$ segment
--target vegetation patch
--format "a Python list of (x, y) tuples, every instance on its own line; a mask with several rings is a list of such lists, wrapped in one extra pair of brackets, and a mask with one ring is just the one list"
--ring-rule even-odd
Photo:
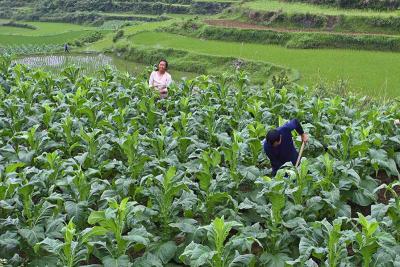
[[(350, 9), (334, 7), (323, 5), (303, 3), (306, 1), (289, 1), (267, 0), (257, 0), (255, 1), (248, 1), (243, 4), (243, 7), (258, 11), (276, 11), (281, 10), (285, 12), (292, 13), (310, 13), (315, 14), (338, 15), (367, 16), (376, 16), (380, 17), (399, 16), (399, 10), (386, 10), (360, 9)], [(368, 3), (373, 1), (364, 1), (364, 3)], [(351, 0), (347, 2), (357, 2)], [(398, 1), (390, 1), (394, 3)]]
[(0, 24), (0, 26), (9, 27), (25, 28), (28, 29), (35, 30), (38, 28), (30, 24), (24, 23), (19, 23), (14, 21), (10, 21), (5, 23)]
[(371, 50), (394, 51), (400, 51), (400, 36), (356, 34), (345, 34), (321, 32), (309, 32), (287, 31), (282, 31), (271, 29), (246, 29), (209, 26), (195, 20), (189, 20), (183, 23), (177, 23), (170, 27), (164, 27), (163, 30), (174, 33), (193, 36), (201, 38), (242, 42), (269, 44), (276, 44), (291, 48), (301, 48), (305, 49), (324, 48), (337, 48), (358, 49)]
[(34, 44), (11, 44), (13, 45), (8, 45), (0, 46), (0, 54), (3, 55), (23, 55), (36, 54), (49, 53), (58, 52), (63, 50), (63, 48), (61, 45), (53, 44), (38, 45)]
[(380, 98), (394, 97), (398, 96), (400, 80), (398, 73), (400, 66), (400, 53), (341, 49), (291, 49), (276, 45), (271, 45), (240, 42), (217, 41), (161, 32), (145, 32), (137, 33), (128, 40), (134, 44), (145, 46), (149, 48), (160, 49), (172, 48), (197, 53), (208, 55), (239, 58), (244, 60), (270, 62), (280, 66), (285, 66), (299, 71), (301, 75), (301, 84), (335, 87), (338, 85), (348, 91), (358, 92), (362, 95), (376, 96)]
[(395, 10), (399, 9), (400, 5), (400, 1), (386, 0), (372, 0), (368, 1), (358, 0), (342, 0), (338, 1), (334, 0), (283, 0), (286, 2), (299, 2), (308, 3), (316, 5), (327, 5), (339, 8), (361, 9), (374, 10), (380, 10), (384, 11), (391, 10)]
[(232, 8), (226, 10), (225, 17), (229, 18), (234, 17), (239, 20), (260, 25), (293, 29), (316, 29), (334, 32), (359, 32), (376, 34), (380, 33), (389, 34), (399, 34), (400, 19), (398, 15), (394, 14), (391, 16), (385, 16), (377, 14), (365, 16), (359, 15), (337, 14), (327, 14), (315, 12), (290, 11), (290, 12), (284, 9), (270, 10), (265, 11), (239, 8)]
[[(280, 89), (264, 86), (253, 86), (244, 71), (216, 77), (202, 76), (178, 82), (169, 88), (168, 98), (160, 100), (158, 92), (148, 87), (146, 79), (138, 78), (106, 68), (101, 69), (99, 78), (83, 75), (77, 67), (67, 67), (56, 78), (42, 70), (30, 69), (22, 65), (10, 66), (10, 59), (0, 60), (0, 179), (0, 256), (2, 265), (27, 266), (67, 266), (98, 265), (123, 267), (134, 266), (297, 266), (302, 265), (319, 266), (371, 266), (374, 262), (393, 267), (400, 259), (400, 198), (398, 194), (400, 158), (400, 128), (392, 124), (400, 115), (400, 102), (376, 103), (357, 97), (328, 97), (323, 90), (317, 95), (303, 87), (291, 83)], [(262, 151), (262, 141), (267, 130), (274, 128), (292, 118), (297, 118), (311, 136), (300, 167), (287, 166), (274, 177), (270, 177), (270, 165)], [(377, 198), (384, 191), (385, 198)]]
[(181, 71), (190, 72), (201, 74), (207, 74), (220, 75), (225, 72), (232, 72), (239, 68), (248, 72), (254, 83), (261, 84), (271, 84), (273, 76), (283, 73), (290, 79), (287, 81), (295, 81), (299, 79), (299, 72), (285, 68), (264, 62), (260, 62), (241, 60), (231, 57), (203, 55), (198, 54), (176, 49), (160, 49), (140, 47), (136, 47), (123, 42), (116, 44), (115, 51), (118, 56), (125, 58), (125, 59), (150, 65), (156, 64), (160, 58), (167, 58), (171, 63), (171, 68)]

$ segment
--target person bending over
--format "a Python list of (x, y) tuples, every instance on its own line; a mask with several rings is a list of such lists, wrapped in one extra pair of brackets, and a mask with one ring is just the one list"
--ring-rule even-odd
[(277, 171), (287, 162), (292, 162), (293, 165), (295, 165), (298, 157), (298, 153), (294, 145), (292, 137), (292, 131), (296, 130), (299, 135), (300, 135), (303, 142), (307, 142), (309, 137), (304, 131), (301, 125), (297, 119), (294, 119), (280, 127), (269, 131), (266, 136), (264, 140), (263, 147), (264, 151), (270, 160), (272, 167), (272, 175), (275, 176)]
[(161, 98), (163, 98), (167, 97), (168, 92), (168, 88), (172, 82), (172, 80), (171, 76), (167, 71), (168, 67), (168, 63), (165, 59), (161, 59), (163, 60), (160, 60), (158, 65), (157, 70), (153, 71), (150, 76), (149, 82), (149, 86), (154, 88), (158, 90), (160, 94)]

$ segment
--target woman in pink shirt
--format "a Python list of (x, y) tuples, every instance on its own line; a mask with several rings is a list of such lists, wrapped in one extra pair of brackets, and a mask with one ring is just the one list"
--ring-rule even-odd
[(159, 91), (160, 93), (161, 98), (165, 98), (166, 97), (168, 92), (168, 88), (172, 82), (172, 80), (171, 75), (167, 72), (168, 66), (168, 62), (163, 59), (159, 62), (157, 70), (152, 72), (150, 76), (149, 83), (149, 87), (153, 87)]

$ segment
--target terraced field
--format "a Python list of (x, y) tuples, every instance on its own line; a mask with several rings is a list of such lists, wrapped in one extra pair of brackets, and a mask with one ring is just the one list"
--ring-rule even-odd
[(381, 97), (390, 97), (397, 96), (400, 89), (400, 75), (398, 75), (400, 67), (400, 53), (327, 49), (319, 50), (288, 49), (280, 46), (204, 40), (166, 33), (150, 32), (144, 32), (133, 36), (131, 39), (134, 45), (148, 46), (155, 48), (172, 48), (186, 50), (198, 53), (222, 56), (231, 56), (251, 60), (264, 61), (283, 66), (289, 66), (300, 71), (302, 76), (301, 83), (308, 84), (314, 84), (322, 82), (326, 82), (329, 84), (335, 83), (341, 79), (346, 80), (355, 92), (360, 92)]
[[(341, 25), (336, 28), (329, 29), (325, 26), (317, 28), (305, 28), (285, 23), (269, 23), (253, 21), (249, 18), (237, 17), (237, 13), (220, 15), (166, 14), (169, 19), (165, 21), (145, 22), (123, 28), (124, 36), (117, 42), (112, 41), (116, 31), (107, 31), (103, 29), (104, 36), (101, 40), (75, 49), (75, 51), (113, 51), (116, 46), (131, 45), (143, 48), (147, 46), (155, 51), (159, 48), (189, 51), (195, 54), (200, 58), (204, 55), (227, 57), (234, 57), (254, 61), (263, 62), (268, 65), (275, 65), (299, 71), (301, 76), (300, 83), (309, 85), (322, 84), (329, 87), (344, 83), (354, 92), (386, 98), (398, 95), (400, 90), (400, 80), (397, 70), (400, 69), (398, 53), (367, 51), (360, 51), (350, 50), (342, 46), (338, 49), (313, 49), (309, 50), (293, 49), (271, 45), (266, 45), (242, 42), (232, 42), (204, 40), (197, 38), (157, 32), (163, 28), (167, 28), (175, 22), (184, 22), (197, 16), (210, 25), (231, 28), (255, 30), (266, 30), (285, 33), (322, 33), (333, 34), (340, 38), (344, 36), (388, 38), (397, 38), (396, 30), (386, 28), (360, 27), (360, 21), (350, 21), (351, 27)], [(48, 44), (57, 46), (69, 41), (81, 38), (87, 34), (102, 28), (61, 23), (27, 22), (37, 28), (36, 30), (11, 27), (0, 27), (0, 46), (10, 46), (18, 44), (42, 46)], [(390, 19), (398, 15), (398, 11), (381, 12), (375, 11), (342, 9), (308, 4), (274, 1), (251, 1), (243, 3), (236, 1), (218, 1), (222, 2), (232, 2), (233, 7), (247, 8), (255, 12), (275, 11), (293, 16), (304, 14), (335, 16), (341, 15), (345, 18), (375, 18)], [(137, 14), (130, 12), (102, 12), (107, 16), (114, 16), (122, 19), (132, 16), (144, 17), (150, 19), (157, 19), (160, 15), (148, 14)], [(195, 64), (207, 63), (205, 59), (199, 59)], [(390, 50), (393, 44), (389, 42), (385, 50)], [(188, 68), (192, 69), (191, 63), (187, 62)], [(304, 35), (305, 43), (309, 37)], [(0, 19), (0, 24), (6, 21)], [(203, 2), (215, 2), (213, 1), (199, 1)]]
[(257, 0), (255, 1), (249, 1), (243, 4), (242, 7), (249, 8), (254, 10), (263, 11), (281, 11), (291, 13), (304, 13), (317, 14), (336, 15), (359, 16), (370, 16), (383, 17), (398, 16), (400, 15), (400, 11), (390, 11), (386, 12), (366, 10), (352, 9), (344, 9), (324, 6), (318, 5), (314, 5), (305, 3), (287, 2), (272, 0)]
[[(70, 0), (58, 1), (0, 0), (0, 25), (16, 19), (0, 28), (0, 267), (84, 266), (89, 267), (282, 267), (287, 266), (400, 267), (400, 11), (370, 11), (362, 8), (390, 8), (388, 0), (335, 2), (331, 5), (356, 6), (361, 9), (340, 9), (315, 4), (327, 0), (305, 0), (314, 4), (302, 4), (277, 1), (145, 0)], [(264, 149), (269, 130), (278, 127), (301, 152), (296, 164), (287, 162), (274, 174), (274, 157), (266, 157)], [(148, 85), (149, 76), (160, 59), (167, 59), (173, 80), (165, 97)], [(66, 42), (71, 44), (71, 52), (61, 50)], [(69, 22), (30, 22), (36, 20)]]
[(303, 32), (310, 33), (308, 32), (315, 33), (333, 34), (336, 35), (346, 35), (367, 36), (371, 36), (369, 35), (378, 36), (385, 36), (392, 37), (397, 35), (382, 33), (376, 33), (354, 32), (334, 32), (325, 30), (315, 29), (298, 29), (279, 27), (268, 26), (255, 24), (241, 21), (237, 20), (221, 19), (208, 19), (203, 21), (210, 26), (216, 26), (230, 28), (246, 29), (263, 30), (267, 30), (279, 32), (292, 32), (299, 33)]
[(18, 27), (11, 26), (0, 26), (0, 48), (2, 47), (8, 51), (24, 51), (24, 53), (28, 53), (32, 50), (32, 53), (43, 52), (52, 52), (63, 49), (63, 44), (77, 40), (94, 33), (95, 31), (99, 31), (105, 33), (109, 32), (109, 30), (101, 29), (96, 27), (92, 27), (66, 23), (36, 22), (31, 22), (21, 22), (20, 23), (29, 25), (34, 29)]

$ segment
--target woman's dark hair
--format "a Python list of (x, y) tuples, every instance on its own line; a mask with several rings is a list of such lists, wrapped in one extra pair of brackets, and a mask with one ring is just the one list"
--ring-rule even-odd
[(278, 142), (280, 140), (280, 136), (279, 131), (278, 132), (275, 128), (274, 130), (270, 130), (267, 134), (266, 137), (266, 141), (271, 145), (275, 143), (273, 142)]

